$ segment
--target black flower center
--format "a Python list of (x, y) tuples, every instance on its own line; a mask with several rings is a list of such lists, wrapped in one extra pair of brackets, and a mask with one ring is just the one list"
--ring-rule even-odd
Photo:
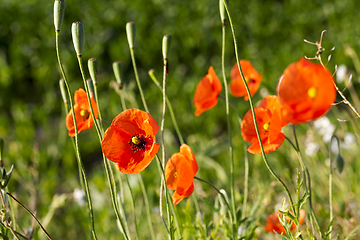
[(146, 140), (144, 135), (140, 134), (137, 134), (132, 136), (128, 143), (129, 143), (131, 150), (136, 153), (137, 152), (140, 150), (145, 150)]

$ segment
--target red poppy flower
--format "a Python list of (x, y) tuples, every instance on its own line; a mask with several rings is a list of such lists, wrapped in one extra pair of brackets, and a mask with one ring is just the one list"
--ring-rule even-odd
[[(244, 76), (249, 88), (251, 96), (255, 94), (259, 87), (262, 79), (262, 75), (257, 72), (256, 70), (249, 61), (245, 60), (240, 60), (240, 65), (242, 69)], [(246, 90), (245, 85), (241, 77), (240, 72), (236, 63), (233, 67), (230, 74), (231, 81), (230, 84), (230, 92), (233, 96), (238, 97), (246, 96), (243, 98), (247, 101), (249, 98)]]
[[(92, 127), (92, 125), (94, 121), (91, 115), (91, 111), (86, 92), (81, 88), (79, 90), (75, 91), (75, 95), (74, 99), (75, 99), (74, 109), (77, 126), (78, 132), (79, 133), (87, 129), (93, 128)], [(69, 130), (68, 135), (72, 137), (75, 136), (75, 128), (71, 109), (66, 118), (66, 126), (68, 130)], [(96, 119), (98, 116), (98, 108), (96, 103), (93, 97), (91, 97), (91, 102), (93, 109), (95, 117)]]
[[(273, 213), (267, 218), (267, 224), (268, 225), (264, 226), (264, 230), (268, 232), (274, 233), (274, 231), (278, 233), (279, 234), (285, 234), (285, 232), (286, 232), (284, 228), (281, 224), (279, 220), (279, 218), (280, 212), (277, 211)], [(300, 211), (299, 222), (301, 225), (304, 221), (305, 217), (305, 210), (301, 209)], [(296, 226), (294, 222), (293, 222), (291, 226), (291, 231), (292, 231), (296, 229)], [(291, 221), (289, 217), (286, 217), (287, 222)], [(292, 214), (291, 210), (290, 213)]]
[[(272, 95), (266, 97), (261, 101), (259, 106), (254, 109), (261, 140), (263, 144), (264, 151), (267, 153), (274, 151), (279, 148), (285, 139), (285, 135), (281, 131), (281, 129), (286, 123), (282, 121), (281, 112), (281, 106), (278, 99), (276, 95)], [(255, 154), (261, 154), (261, 150), (260, 145), (257, 138), (256, 132), (251, 110), (249, 110), (245, 115), (242, 122), (241, 127), (241, 133), (245, 141), (252, 143), (254, 143), (248, 148), (248, 152)]]
[(311, 61), (301, 58), (300, 60), (289, 65), (285, 70), (277, 86), (277, 94), (280, 100), (280, 102), (283, 108), (283, 116), (287, 122), (298, 124), (311, 121), (324, 115), (328, 112), (336, 98), (336, 90), (334, 86), (332, 75), (319, 64), (312, 63)]
[(119, 171), (128, 174), (132, 174), (139, 173), (149, 165), (160, 147), (159, 144), (155, 143), (155, 136), (160, 128), (157, 123), (149, 113), (136, 109), (129, 109), (122, 112), (117, 116), (115, 117), (110, 126), (106, 131), (103, 137), (101, 145), (103, 153), (110, 161), (115, 162)]
[(211, 65), (208, 71), (208, 74), (204, 77), (202, 79), (197, 86), (194, 97), (193, 102), (196, 108), (195, 115), (198, 116), (205, 111), (206, 111), (212, 108), (217, 104), (218, 100), (218, 96), (219, 94), (222, 90), (222, 86), (220, 81), (215, 72), (213, 67)]
[(173, 203), (175, 206), (182, 200), (186, 197), (188, 197), (192, 194), (194, 189), (194, 185), (193, 181), (196, 174), (198, 170), (198, 167), (195, 156), (191, 151), (191, 149), (187, 144), (182, 144), (180, 148), (180, 153), (175, 153), (171, 156), (166, 165), (165, 170), (166, 183), (168, 188), (175, 191), (172, 197)]

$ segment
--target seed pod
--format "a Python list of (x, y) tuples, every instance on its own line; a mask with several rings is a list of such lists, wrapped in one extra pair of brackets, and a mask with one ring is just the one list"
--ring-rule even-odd
[(339, 173), (343, 173), (342, 172), (344, 168), (345, 163), (344, 160), (341, 155), (337, 155), (335, 159), (335, 168)]
[(72, 25), (72, 37), (75, 50), (78, 56), (82, 56), (82, 52), (84, 43), (84, 26), (82, 22), (74, 22)]
[(54, 19), (55, 31), (60, 31), (62, 24), (64, 16), (65, 8), (65, 1), (63, 0), (55, 0), (54, 5)]

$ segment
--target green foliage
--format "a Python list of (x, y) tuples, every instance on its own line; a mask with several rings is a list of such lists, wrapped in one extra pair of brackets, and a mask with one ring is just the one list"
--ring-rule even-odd
[[(112, 69), (112, 62), (120, 60), (123, 66), (122, 82), (127, 106), (143, 108), (135, 81), (126, 34), (126, 23), (132, 21), (136, 23), (135, 55), (145, 95), (150, 111), (159, 124), (161, 119), (161, 92), (148, 76), (147, 71), (153, 68), (159, 80), (162, 72), (162, 37), (167, 34), (172, 36), (166, 91), (185, 142), (191, 146), (200, 167), (198, 176), (211, 182), (219, 188), (230, 191), (227, 127), (224, 102), (220, 99), (217, 106), (195, 118), (192, 101), (196, 86), (212, 64), (219, 77), (221, 72), (221, 23), (219, 15), (219, 2), (215, 0), (162, 0), (104, 1), (88, 0), (84, 1), (67, 1), (60, 36), (60, 52), (73, 92), (83, 86), (71, 37), (71, 23), (81, 21), (85, 26), (84, 60), (94, 57), (99, 61), (98, 96), (105, 128), (122, 109), (119, 96), (108, 84), (115, 79)], [(55, 53), (55, 34), (53, 22), (53, 0), (1, 0), (0, 5), (0, 136), (5, 142), (2, 160), (6, 169), (15, 164), (8, 189), (43, 222), (49, 216), (49, 222), (46, 228), (54, 239), (90, 239), (87, 207), (74, 198), (74, 190), (80, 187), (75, 154), (65, 126), (65, 114), (58, 82), (61, 77)], [(346, 54), (347, 45), (358, 53), (360, 29), (353, 26), (358, 20), (359, 2), (351, 0), (335, 1), (274, 1), (255, 0), (251, 1), (229, 1), (229, 8), (233, 17), (241, 58), (250, 60), (263, 77), (262, 90), (276, 95), (276, 84), (287, 65), (303, 56), (314, 57), (317, 48), (302, 41), (318, 41), (322, 30), (327, 30), (324, 36), (325, 57), (333, 55), (328, 67), (333, 73), (335, 64), (345, 64), (354, 75), (353, 85), (355, 92), (359, 85), (356, 63)], [(247, 218), (238, 217), (238, 225), (244, 230), (238, 238), (245, 239), (266, 237), (271, 234), (263, 231), (267, 216), (272, 213), (283, 197), (282, 189), (269, 174), (260, 157), (251, 155), (249, 159), (250, 171), (248, 210), (239, 209), (239, 213), (245, 211)], [(184, 230), (184, 239), (223, 239), (231, 234), (230, 221), (222, 200), (212, 188), (195, 181), (195, 189), (201, 211), (197, 213), (187, 199), (176, 207)], [(99, 239), (117, 239), (121, 237), (112, 208), (102, 164), (102, 156), (95, 130), (83, 131), (79, 136), (80, 150), (89, 179), (94, 208), (96, 229)], [(336, 219), (333, 223), (333, 231), (340, 236), (359, 237), (357, 224), (359, 220), (360, 168), (356, 148), (351, 146), (346, 149), (342, 148), (341, 156), (347, 160), (342, 175), (334, 175), (333, 203)], [(297, 127), (298, 139), (312, 178), (312, 201), (322, 230), (326, 230), (329, 224), (327, 181), (328, 177), (327, 157), (328, 146), (310, 122)], [(268, 155), (269, 163), (295, 194), (297, 188), (296, 177), (299, 166), (295, 152), (287, 141), (279, 150)], [(142, 174), (152, 208), (151, 215), (157, 239), (163, 239), (166, 232), (158, 212), (160, 178), (153, 162)], [(244, 190), (244, 149), (237, 118), (232, 112), (231, 119), (235, 165), (236, 205), (241, 209)], [(129, 180), (134, 196), (140, 239), (150, 239), (139, 181), (130, 176)], [(343, 140), (347, 132), (359, 133), (357, 123), (341, 122), (335, 119), (351, 119), (342, 104), (332, 108), (328, 116), (337, 128), (337, 135)], [(179, 150), (179, 141), (167, 111), (165, 126), (166, 157)], [(236, 59), (230, 33), (227, 27), (225, 55), (226, 75), (228, 77)], [(13, 206), (20, 233), (32, 228), (32, 218), (18, 206)], [(128, 190), (118, 194), (123, 197), (125, 214), (133, 238), (135, 226), (131, 212), (131, 202)], [(243, 116), (249, 109), (248, 103), (241, 98), (229, 97)], [(318, 144), (319, 150), (311, 157), (304, 154), (308, 139)], [(43, 233), (35, 227), (33, 239), (45, 239)], [(291, 128), (283, 128), (286, 135), (292, 138)], [(303, 197), (297, 201), (301, 206), (307, 199), (303, 191)], [(306, 223), (301, 229), (308, 229), (311, 223), (308, 216)], [(304, 231), (302, 236), (310, 237), (317, 234)], [(262, 98), (259, 91), (254, 97), (255, 103)], [(0, 237), (6, 238), (2, 226)], [(338, 85), (342, 90), (347, 84), (342, 83)], [(64, 197), (64, 202), (59, 202), (59, 195)], [(355, 101), (346, 90), (346, 96)], [(329, 51), (335, 45), (335, 51)]]

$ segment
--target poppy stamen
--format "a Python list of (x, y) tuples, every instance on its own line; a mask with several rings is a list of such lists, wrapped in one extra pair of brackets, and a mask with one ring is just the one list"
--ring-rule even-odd
[(263, 128), (266, 132), (267, 130), (268, 132), (270, 125), (269, 123), (265, 123), (263, 126)]
[(88, 111), (84, 109), (83, 108), (80, 112), (80, 117), (81, 115), (84, 121), (89, 118), (89, 114), (90, 115)]
[(136, 153), (137, 152), (140, 150), (145, 150), (146, 141), (145, 136), (137, 134), (135, 135), (133, 135), (131, 139), (130, 139), (128, 143), (129, 143), (131, 150)]
[(308, 96), (312, 99), (314, 99), (316, 97), (317, 93), (317, 88), (313, 87), (311, 87), (308, 91)]
[(174, 174), (174, 178), (178, 178), (178, 173), (176, 171)]

